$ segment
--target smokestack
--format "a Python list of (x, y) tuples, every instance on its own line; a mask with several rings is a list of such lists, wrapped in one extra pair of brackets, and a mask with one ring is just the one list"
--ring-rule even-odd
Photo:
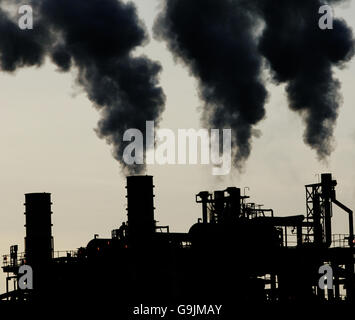
[(141, 246), (150, 242), (155, 231), (154, 209), (153, 178), (152, 176), (129, 176), (127, 179), (127, 200), (128, 222), (128, 235), (130, 244)]
[(32, 266), (46, 264), (53, 258), (53, 245), (52, 228), (51, 217), (52, 213), (51, 208), (51, 193), (30, 193), (25, 195), (25, 206), (26, 232), (25, 243), (26, 263)]
[(332, 180), (332, 176), (330, 173), (321, 174), (322, 195), (324, 208), (324, 222), (325, 234), (326, 246), (328, 247), (331, 245), (332, 241), (332, 230), (331, 226), (332, 212), (332, 195), (334, 192), (334, 186), (336, 183)]

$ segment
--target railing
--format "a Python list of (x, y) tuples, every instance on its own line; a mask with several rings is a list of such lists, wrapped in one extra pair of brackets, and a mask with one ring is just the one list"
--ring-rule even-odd
[[(3, 255), (3, 260), (2, 267), (14, 266), (12, 267), (14, 267), (22, 265), (26, 263), (26, 259), (25, 252), (20, 252), (22, 253), (18, 253), (16, 259), (11, 259), (11, 254)], [(64, 258), (68, 258), (77, 257), (78, 253), (78, 251), (74, 250), (67, 250), (65, 251), (54, 251), (53, 254), (52, 258), (55, 259)]]
[[(349, 235), (347, 234), (333, 234), (332, 237), (332, 242), (331, 247), (334, 248), (349, 248)], [(296, 234), (288, 233), (287, 234), (287, 246), (297, 246), (297, 238)], [(312, 243), (313, 241), (313, 237), (310, 237), (309, 241), (307, 241), (307, 235), (302, 234), (302, 242), (305, 243), (309, 242)], [(285, 247), (286, 245), (285, 236), (284, 238), (283, 243)], [(355, 241), (354, 243), (354, 248), (355, 246)]]
[(77, 257), (78, 251), (76, 250), (67, 250), (65, 251), (54, 251), (53, 253), (53, 257), (54, 259), (59, 258), (63, 258), (67, 257), (68, 258), (73, 257)]
[(11, 254), (3, 255), (3, 262), (2, 266), (4, 267), (11, 266), (15, 266), (22, 265), (26, 263), (25, 258), (25, 254), (24, 252), (22, 253), (18, 253), (16, 257), (16, 259), (11, 259)]
[(343, 248), (350, 247), (349, 244), (349, 235), (347, 234), (333, 234), (332, 237), (332, 243), (331, 247), (339, 247)]

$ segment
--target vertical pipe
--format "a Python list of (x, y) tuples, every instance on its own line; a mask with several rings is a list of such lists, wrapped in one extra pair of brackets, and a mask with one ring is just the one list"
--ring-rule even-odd
[(334, 284), (333, 282), (334, 288), (334, 295), (336, 300), (339, 300), (340, 298), (340, 290), (339, 285), (340, 287), (339, 281), (338, 270), (338, 266), (334, 264), (333, 265), (333, 272)]
[(297, 235), (297, 246), (302, 246), (303, 242), (302, 235), (302, 225), (300, 224), (297, 225), (297, 231), (296, 229)]
[[(213, 222), (219, 222), (223, 221), (224, 217), (223, 214), (224, 216), (225, 200), (224, 191), (215, 191), (214, 194), (214, 205), (215, 217), (213, 217)], [(217, 220), (217, 221), (214, 220), (218, 219)]]
[(346, 285), (346, 289), (347, 297), (348, 302), (355, 303), (355, 287), (353, 279), (354, 277), (354, 267), (353, 254), (351, 251), (351, 253), (349, 256), (349, 261), (345, 266), (346, 271), (347, 275), (345, 285)]
[(210, 195), (209, 192), (205, 191), (203, 191), (198, 194), (198, 195), (201, 199), (202, 205), (202, 219), (203, 223), (208, 223), (208, 209), (207, 207), (209, 195)]
[[(328, 287), (327, 285), (327, 291), (328, 301), (333, 302), (334, 300), (334, 294), (333, 287)], [(334, 284), (333, 285), (334, 287)]]
[(326, 247), (330, 247), (332, 240), (331, 220), (332, 216), (332, 204), (331, 200), (332, 196), (332, 175), (327, 173), (327, 174), (321, 174), (322, 193), (324, 209), (324, 215), (325, 239), (325, 243)]
[(205, 200), (202, 205), (203, 213), (203, 223), (207, 223), (208, 222), (207, 215), (207, 203)]
[(353, 218), (353, 213), (351, 210), (348, 214), (349, 216), (349, 244), (350, 248), (353, 248), (354, 246), (354, 235)]
[(274, 273), (271, 273), (270, 277), (271, 285), (271, 298), (272, 302), (275, 302), (276, 300), (276, 277)]

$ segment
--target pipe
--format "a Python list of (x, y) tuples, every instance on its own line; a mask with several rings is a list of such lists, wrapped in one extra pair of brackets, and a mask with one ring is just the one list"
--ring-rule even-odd
[[(225, 216), (224, 217), (225, 211), (225, 200), (224, 191), (214, 191), (214, 208), (215, 214), (211, 222), (218, 222), (218, 223), (224, 220)], [(217, 220), (217, 221), (214, 220), (218, 219)]]
[[(326, 247), (330, 247), (330, 246), (332, 242), (332, 230), (331, 226), (332, 210), (331, 201), (333, 184), (332, 175), (328, 173), (321, 175), (322, 196), (323, 200), (324, 210), (324, 223), (325, 243)], [(335, 180), (334, 183), (336, 184)]]
[(202, 222), (204, 223), (208, 223), (208, 209), (207, 207), (209, 195), (210, 195), (209, 192), (205, 191), (202, 191), (196, 196), (201, 198), (201, 200), (196, 200), (197, 202), (201, 202), (202, 204)]
[(337, 205), (337, 206), (343, 210), (348, 213), (349, 225), (349, 245), (352, 249), (354, 246), (354, 237), (353, 218), (353, 211), (349, 208), (347, 207), (339, 201), (334, 198), (333, 200), (332, 198), (332, 202)]

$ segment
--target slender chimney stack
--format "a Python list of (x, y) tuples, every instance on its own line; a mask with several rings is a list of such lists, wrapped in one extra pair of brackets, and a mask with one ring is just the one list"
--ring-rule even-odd
[(325, 174), (321, 174), (321, 178), (322, 192), (324, 210), (325, 238), (326, 246), (329, 248), (332, 242), (332, 230), (331, 226), (332, 212), (332, 195), (334, 192), (334, 182), (332, 179), (332, 175), (329, 173), (323, 173)]
[(154, 209), (153, 178), (152, 176), (129, 176), (127, 179), (127, 188), (128, 234), (130, 243), (134, 245), (141, 245), (150, 241), (155, 231)]
[(26, 263), (30, 265), (40, 265), (48, 263), (53, 256), (53, 241), (52, 232), (51, 213), (52, 215), (51, 206), (51, 193), (30, 193), (25, 195), (25, 200), (26, 232), (25, 243)]

